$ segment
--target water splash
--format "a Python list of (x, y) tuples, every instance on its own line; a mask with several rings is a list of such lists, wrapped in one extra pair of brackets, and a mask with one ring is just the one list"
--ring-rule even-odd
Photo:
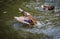
[(34, 25), (34, 27), (39, 28), (44, 27), (45, 24), (38, 21), (37, 20), (37, 24)]

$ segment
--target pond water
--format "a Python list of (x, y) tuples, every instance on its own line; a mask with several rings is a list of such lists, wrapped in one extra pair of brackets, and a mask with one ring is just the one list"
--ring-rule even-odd
[[(14, 30), (22, 30), (22, 31), (29, 32), (34, 34), (40, 34), (42, 33), (49, 36), (53, 36), (53, 39), (60, 39), (60, 19), (59, 18), (60, 18), (60, 12), (59, 13), (39, 12), (38, 14), (37, 13), (34, 13), (32, 14), (34, 18), (36, 18), (36, 20), (38, 20), (39, 22), (38, 22), (38, 25), (37, 25), (38, 27), (29, 28), (27, 29), (27, 28), (23, 28), (22, 26), (24, 26), (22, 23), (18, 22), (14, 19), (14, 17), (17, 14), (18, 17), (18, 14), (15, 11), (12, 11), (13, 12), (13, 14), (12, 13), (8, 13), (8, 11), (6, 11), (3, 13), (3, 16), (2, 15), (0, 21), (4, 22), (4, 23), (9, 26), (12, 26), (12, 28), (14, 28)], [(3, 23), (1, 25), (3, 25)], [(35, 25), (36, 26), (36, 25)], [(21, 27), (22, 27), (22, 28)]]
[(41, 34), (42, 33), (49, 36), (53, 36), (53, 39), (60, 39), (60, 26), (59, 22), (60, 24), (59, 19), (59, 13), (49, 14), (51, 13), (42, 13), (45, 14), (40, 16), (39, 14), (41, 14), (40, 12), (38, 15), (34, 15), (34, 19), (35, 17), (38, 21), (38, 24), (33, 26), (36, 26), (32, 28), (27, 28), (29, 29), (25, 28), (21, 28), (19, 27), (24, 25), (18, 22), (16, 24), (16, 22), (11, 26), (14, 26), (15, 31), (17, 28), (17, 30), (21, 30), (27, 32), (38, 34)]
[[(9, 19), (5, 17), (3, 20), (2, 20), (2, 18), (0, 19), (0, 21), (3, 21), (4, 23), (7, 24), (8, 26), (10, 25), (11, 26), (14, 28), (14, 30), (21, 30), (26, 32), (29, 32), (34, 34), (40, 34), (43, 33), (44, 35), (53, 36), (53, 39), (60, 39), (60, 22), (59, 22), (60, 21), (59, 18), (60, 15), (59, 15), (60, 13), (39, 13), (39, 14), (36, 13), (34, 15), (32, 14), (34, 16), (34, 18), (36, 18), (39, 22), (38, 22), (38, 25), (37, 25), (38, 27), (28, 28), (28, 29), (27, 28), (23, 28), (22, 26), (24, 26), (22, 23), (17, 22), (13, 17), (12, 19)], [(8, 16), (8, 15), (5, 15), (9, 13), (3, 13), (4, 15)], [(44, 14), (42, 15), (42, 14)], [(8, 19), (8, 20), (7, 20)], [(3, 25), (3, 24), (2, 24)], [(36, 25), (35, 25), (36, 26)], [(22, 27), (22, 28), (21, 27)]]

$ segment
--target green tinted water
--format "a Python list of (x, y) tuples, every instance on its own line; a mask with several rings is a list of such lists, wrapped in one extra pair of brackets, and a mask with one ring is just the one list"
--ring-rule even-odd
[[(24, 6), (19, 5), (21, 4), (14, 4), (16, 5), (12, 5), (4, 11), (2, 13), (1, 11), (0, 22), (1, 22), (0, 25), (3, 26), (12, 26), (14, 25), (10, 25), (14, 23), (14, 17), (17, 16), (21, 16), (23, 14), (20, 14), (18, 8), (21, 7), (28, 12), (30, 12), (34, 17), (35, 19), (36, 17), (36, 20), (40, 21), (45, 24), (47, 25), (44, 25), (48, 27), (47, 28), (51, 28), (47, 26), (50, 26), (54, 28), (60, 26), (59, 22), (60, 24), (60, 18), (59, 20), (60, 16), (60, 12), (58, 13), (48, 13), (44, 12), (44, 13), (37, 11), (33, 9), (27, 8)], [(45, 27), (42, 29), (46, 29)], [(59, 29), (59, 31), (60, 31), (60, 30)], [(48, 32), (48, 34), (49, 34), (49, 33)], [(60, 34), (60, 33), (59, 32), (59, 34)]]

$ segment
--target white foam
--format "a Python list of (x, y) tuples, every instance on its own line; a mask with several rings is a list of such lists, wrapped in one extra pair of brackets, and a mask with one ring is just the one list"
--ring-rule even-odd
[(2, 12), (5, 13), (7, 13), (7, 11)]
[(44, 24), (40, 23), (42, 22), (37, 21), (37, 24), (34, 25), (34, 27), (39, 28), (43, 27)]

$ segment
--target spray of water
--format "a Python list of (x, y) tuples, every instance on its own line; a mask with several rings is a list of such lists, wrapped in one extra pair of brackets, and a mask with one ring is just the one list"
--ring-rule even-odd
[(39, 28), (40, 28), (44, 26), (44, 23), (42, 23), (39, 21), (36, 22), (38, 23), (34, 25), (34, 27)]

